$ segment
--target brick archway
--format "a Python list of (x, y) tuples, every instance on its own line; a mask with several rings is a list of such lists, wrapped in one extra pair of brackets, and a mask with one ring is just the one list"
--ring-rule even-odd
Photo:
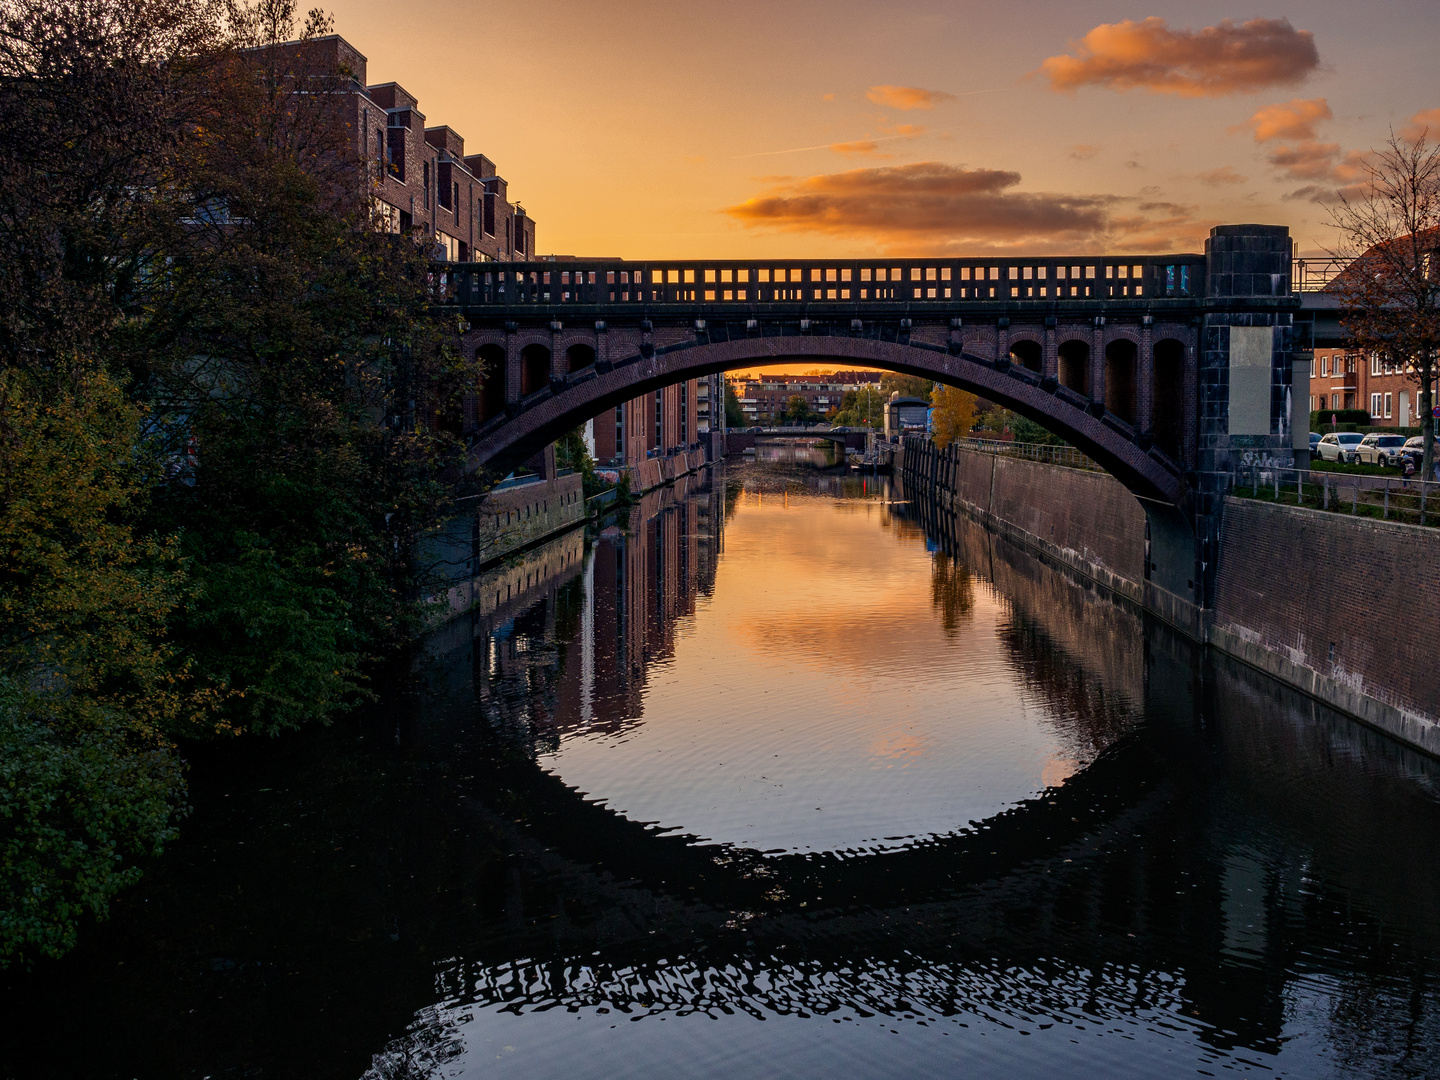
[(578, 424), (641, 394), (681, 381), (732, 369), (779, 363), (845, 363), (921, 376), (969, 390), (1043, 424), (1089, 455), (1137, 496), (1173, 505), (1183, 500), (1185, 484), (1179, 467), (1122, 423), (1096, 409), (1088, 399), (1023, 367), (924, 344), (851, 336), (803, 335), (680, 344), (571, 373), (509, 405), (475, 432), (469, 460), (470, 471), (506, 472)]

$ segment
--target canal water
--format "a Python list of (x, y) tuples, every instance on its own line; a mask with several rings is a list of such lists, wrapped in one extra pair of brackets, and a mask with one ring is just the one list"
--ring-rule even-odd
[(570, 533), (486, 575), (477, 610), (440, 630), (365, 715), (276, 742), (188, 748), (193, 809), (180, 839), (68, 959), (4, 975), (1, 1076), (88, 1077), (1139, 1077), (1235, 1074), (1384, 1077), (1440, 1076), (1440, 768), (1228, 659), (1201, 654), (1154, 623), (961, 518), (941, 515), (890, 480), (837, 470), (829, 450), (762, 445), (755, 460), (736, 461), (650, 494), (591, 533)]

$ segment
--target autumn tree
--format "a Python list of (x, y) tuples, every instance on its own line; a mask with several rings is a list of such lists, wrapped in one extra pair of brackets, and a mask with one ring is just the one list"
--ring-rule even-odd
[(331, 28), (319, 13), (299, 23), (288, 0), (0, 0), (0, 388), (0, 902), (0, 957), (66, 949), (83, 914), (96, 914), (170, 834), (183, 791), (174, 738), (272, 732), (329, 719), (366, 695), (366, 667), (422, 626), (429, 583), (413, 552), (446, 512), (463, 447), (450, 421), (474, 373), (456, 352), (457, 327), (432, 313), (437, 293), (423, 244), (376, 229), (352, 116), (352, 77), (310, 46)]
[(1333, 254), (1350, 264), (1327, 288), (1340, 296), (1345, 312), (1341, 324), (1360, 350), (1383, 354), (1407, 372), (1417, 385), (1424, 446), (1422, 476), (1435, 476), (1435, 387), (1440, 350), (1440, 144), (1431, 143), (1424, 134), (1411, 143), (1392, 134), (1386, 146), (1367, 159), (1365, 178), (1354, 193), (1342, 193), (1330, 214), (1342, 240)]
[(938, 447), (944, 448), (957, 439), (967, 438), (974, 425), (976, 413), (976, 399), (975, 395), (955, 387), (944, 384), (937, 384), (931, 394), (932, 412), (932, 439)]

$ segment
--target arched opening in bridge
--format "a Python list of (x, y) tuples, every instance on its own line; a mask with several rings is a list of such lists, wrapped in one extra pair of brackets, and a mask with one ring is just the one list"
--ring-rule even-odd
[(476, 357), (479, 368), (480, 389), (478, 404), (478, 422), (483, 423), (502, 411), (505, 405), (505, 351), (500, 345), (482, 345), (477, 351)]
[(1182, 458), (1184, 419), (1184, 367), (1185, 347), (1179, 340), (1165, 339), (1155, 344), (1153, 352), (1153, 383), (1152, 387), (1153, 417), (1153, 440), (1162, 451), (1178, 461)]
[(1038, 342), (1028, 339), (1021, 339), (1012, 343), (1010, 347), (1010, 355), (1012, 363), (1022, 366), (1031, 371), (1038, 373), (1042, 370), (1042, 347)]
[(1083, 395), (1088, 395), (1090, 346), (1084, 341), (1072, 339), (1061, 343), (1058, 350), (1058, 374), (1060, 384)]
[(566, 370), (571, 373), (579, 371), (594, 364), (596, 359), (596, 350), (588, 344), (575, 344), (566, 349)]
[(521, 395), (526, 396), (549, 384), (551, 367), (551, 352), (547, 347), (537, 344), (530, 344), (521, 349)]
[(1105, 349), (1104, 386), (1105, 410), (1133, 425), (1135, 418), (1135, 379), (1137, 347), (1134, 342), (1122, 338), (1109, 342)]

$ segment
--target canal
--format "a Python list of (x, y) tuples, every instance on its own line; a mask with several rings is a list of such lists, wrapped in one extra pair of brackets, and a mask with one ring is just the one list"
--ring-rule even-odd
[(189, 747), (192, 811), (177, 842), (66, 960), (4, 975), (3, 1077), (972, 1077), (1221, 1075), (1416, 1077), (1440, 1075), (1440, 767), (1221, 656), (1203, 655), (1153, 622), (961, 519), (937, 516), (890, 481), (835, 469), (831, 450), (761, 445), (756, 456), (680, 480), (588, 533), (566, 535), (487, 575), (479, 608), (431, 636), (409, 672), (380, 686), (377, 704), (329, 728), (269, 742)]

